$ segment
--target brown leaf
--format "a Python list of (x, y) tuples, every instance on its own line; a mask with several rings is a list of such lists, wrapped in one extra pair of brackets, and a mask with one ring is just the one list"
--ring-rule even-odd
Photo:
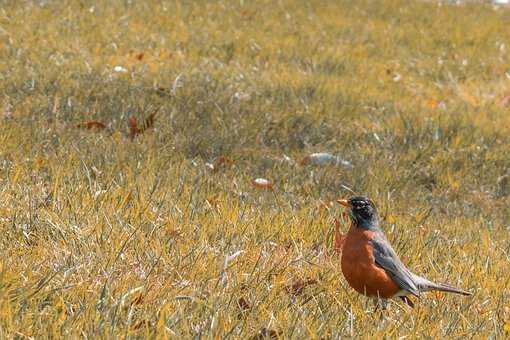
[(140, 53), (135, 56), (135, 57), (138, 61), (142, 61), (143, 57), (144, 59), (144, 54), (145, 53), (141, 52)]
[(178, 230), (170, 230), (167, 235), (171, 238), (178, 239), (182, 238), (181, 237), (181, 235), (182, 233)]
[(212, 208), (218, 208), (219, 202), (217, 198), (213, 196), (206, 199), (206, 203)]
[(103, 123), (98, 121), (92, 121), (94, 120), (90, 121), (85, 121), (81, 123), (76, 125), (77, 128), (81, 128), (90, 130), (94, 129), (99, 130), (105, 129), (106, 127), (107, 126)]
[(272, 339), (276, 339), (283, 334), (281, 333), (283, 332), (270, 329), (264, 327), (259, 330), (259, 332), (251, 337), (250, 340), (255, 340)]
[(131, 140), (133, 140), (137, 135), (141, 133), (141, 131), (138, 127), (137, 121), (135, 117), (134, 116), (130, 116), (128, 119), (128, 123), (130, 131), (129, 135)]
[(309, 156), (305, 156), (299, 163), (299, 165), (304, 166), (310, 164), (310, 158)]
[(128, 122), (128, 126), (129, 124), (130, 131), (129, 135), (132, 141), (137, 135), (138, 135), (143, 133), (149, 129), (153, 128), (154, 126), (155, 118), (159, 110), (159, 108), (158, 108), (145, 119), (141, 127), (138, 124), (137, 119), (133, 116), (129, 117)]
[(143, 319), (145, 320), (141, 320), (131, 325), (130, 329), (133, 330), (138, 330), (142, 328), (148, 328), (152, 327), (151, 323), (147, 320)]
[(291, 296), (295, 297), (301, 295), (304, 291), (305, 288), (311, 285), (317, 284), (317, 280), (309, 278), (306, 281), (300, 280), (297, 281), (291, 285), (286, 286), (285, 289)]
[(135, 306), (143, 304), (144, 300), (144, 297), (142, 293), (140, 293), (132, 300), (130, 304), (133, 306)]
[(240, 311), (238, 315), (238, 317), (240, 317), (251, 309), (251, 305), (245, 297), (240, 297), (237, 302), (237, 305)]
[(214, 172), (218, 171), (220, 167), (228, 167), (233, 166), (234, 162), (233, 160), (228, 157), (222, 155), (218, 157), (217, 157), (213, 163), (212, 165), (212, 169)]

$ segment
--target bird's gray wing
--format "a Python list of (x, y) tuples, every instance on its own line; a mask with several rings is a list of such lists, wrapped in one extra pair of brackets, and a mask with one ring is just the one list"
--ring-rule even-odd
[(409, 271), (401, 261), (391, 246), (385, 235), (381, 231), (375, 233), (374, 237), (371, 242), (373, 246), (373, 254), (377, 265), (385, 270), (398, 286), (412, 294), (418, 297), (420, 292), (414, 279), (414, 274)]

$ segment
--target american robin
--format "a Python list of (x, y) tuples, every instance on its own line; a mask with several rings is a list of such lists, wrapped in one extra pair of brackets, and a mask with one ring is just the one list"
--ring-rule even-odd
[(421, 292), (432, 291), (439, 291), (455, 293), (463, 295), (473, 295), (469, 292), (446, 284), (440, 284), (432, 282), (411, 272), (401, 261), (389, 242), (379, 225), (379, 217), (375, 206), (371, 200), (365, 197), (353, 197), (349, 199), (341, 199), (336, 202), (348, 208), (348, 213), (352, 223), (343, 245), (341, 264), (343, 274), (350, 286), (360, 293), (370, 297), (386, 299), (399, 297), (412, 308), (414, 304), (407, 296), (412, 295), (419, 297)]

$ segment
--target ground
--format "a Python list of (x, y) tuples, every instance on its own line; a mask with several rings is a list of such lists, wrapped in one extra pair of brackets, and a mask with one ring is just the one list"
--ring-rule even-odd
[[(397, 337), (510, 337), (510, 207), (510, 57), (509, 9), (481, 2), (457, 5), (430, 1), (179, 1), (3, 1), (0, 10), (0, 254), (0, 337), (208, 337), (366, 338)], [(375, 311), (371, 302), (348, 287), (340, 271), (332, 237), (336, 217), (343, 233), (349, 226), (335, 200), (355, 193), (368, 195), (378, 206), (386, 233), (401, 257), (414, 271), (436, 281), (454, 284), (474, 292), (473, 297), (428, 293), (411, 309), (396, 301), (385, 311)], [(301, 161), (313, 152), (328, 152), (350, 163), (315, 166)], [(272, 188), (254, 186), (255, 177), (271, 180)]]

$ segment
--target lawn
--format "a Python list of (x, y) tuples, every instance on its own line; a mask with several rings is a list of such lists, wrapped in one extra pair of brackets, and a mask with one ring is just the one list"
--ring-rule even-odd
[[(251, 338), (381, 338), (510, 337), (510, 9), (479, 3), (455, 5), (433, 1), (155, 1), (16, 1), (0, 0), (0, 338), (86, 337)], [(368, 195), (378, 206), (387, 236), (410, 269), (435, 281), (452, 283), (474, 292), (472, 297), (430, 293), (415, 301), (414, 310), (395, 300), (386, 311), (374, 310), (371, 301), (352, 290), (341, 275), (338, 256), (332, 250), (335, 218), (345, 233), (349, 226), (335, 200), (355, 194)], [(313, 152), (328, 152), (349, 164), (309, 165), (302, 161)], [(253, 185), (256, 177), (270, 180), (271, 188)]]

